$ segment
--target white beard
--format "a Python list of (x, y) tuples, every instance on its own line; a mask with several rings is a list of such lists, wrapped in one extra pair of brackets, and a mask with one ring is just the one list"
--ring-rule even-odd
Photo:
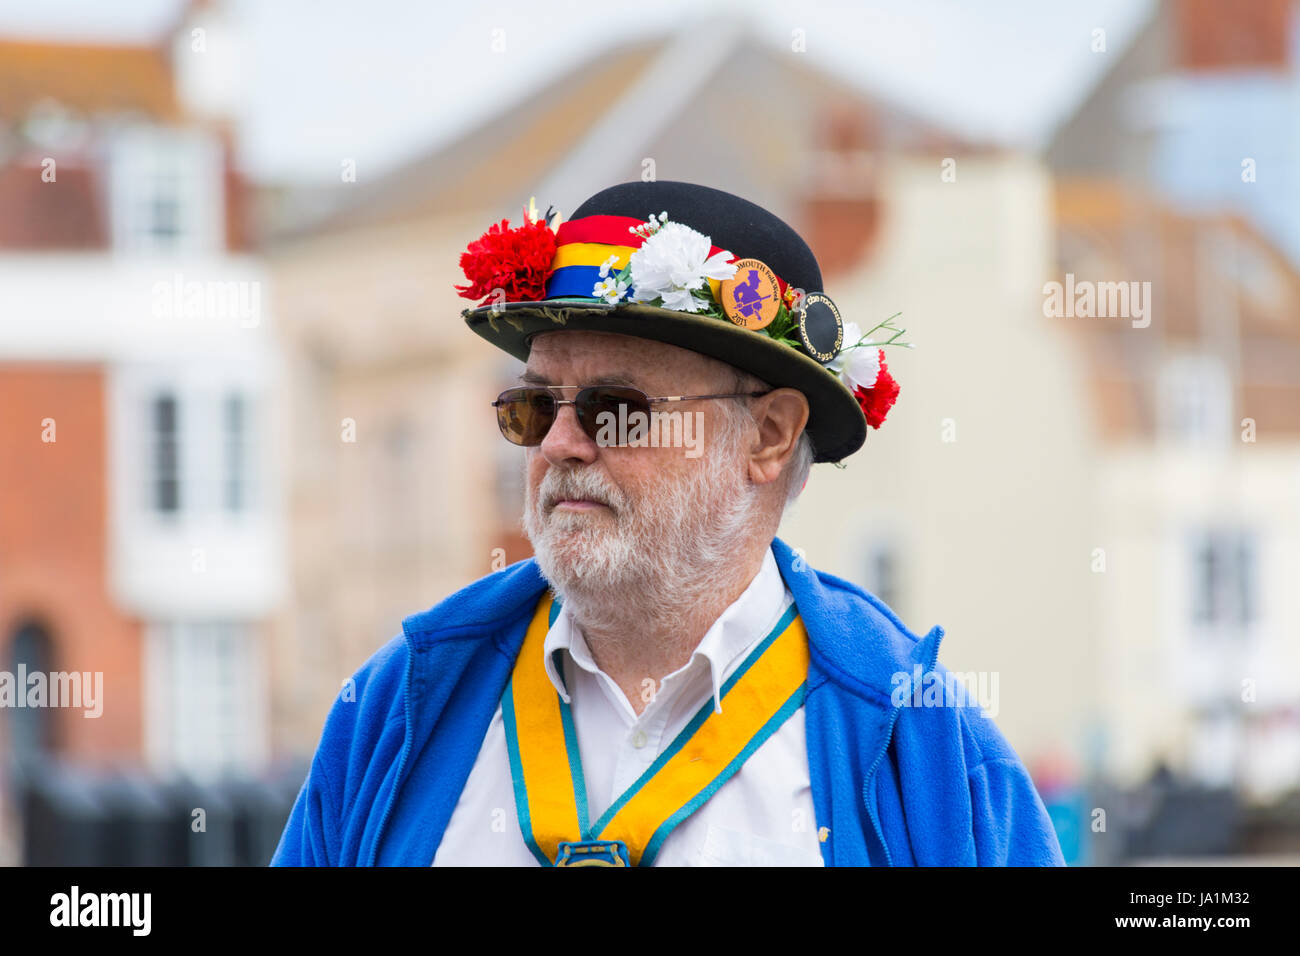
[[(757, 489), (748, 482), (738, 441), (733, 440), (696, 460), (680, 481), (633, 500), (595, 468), (549, 469), (535, 497), (527, 490), (523, 524), (543, 574), (581, 623), (605, 631), (629, 620), (658, 620), (671, 608), (688, 609), (727, 586), (735, 577), (731, 565), (751, 533)], [(596, 499), (607, 504), (613, 512), (583, 513), (549, 511), (556, 500), (567, 497)]]

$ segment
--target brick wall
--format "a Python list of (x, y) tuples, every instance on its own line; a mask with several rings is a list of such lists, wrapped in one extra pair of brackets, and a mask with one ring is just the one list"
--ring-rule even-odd
[[(17, 628), (27, 619), (40, 623), (52, 640), (54, 670), (103, 671), (103, 716), (88, 720), (80, 710), (53, 710), (56, 751), (78, 760), (108, 763), (142, 758), (141, 624), (115, 608), (108, 594), (107, 463), (104, 372), (98, 366), (0, 364), (0, 670), (13, 671), (10, 643)], [(42, 441), (43, 419), (54, 419), (54, 442)], [(0, 747), (7, 738), (6, 714), (0, 710)]]
[(1284, 68), (1288, 66), (1291, 17), (1296, 16), (1294, 0), (1253, 0), (1237, 3), (1225, 3), (1220, 0), (1177, 0), (1175, 7), (1175, 30), (1179, 64), (1187, 69), (1204, 70), (1239, 68)]

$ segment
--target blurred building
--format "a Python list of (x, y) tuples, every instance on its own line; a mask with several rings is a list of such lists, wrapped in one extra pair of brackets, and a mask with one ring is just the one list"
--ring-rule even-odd
[(220, 58), (206, 55), (225, 22), (215, 5), (197, 2), (155, 44), (98, 46), (0, 38), (0, 523), (0, 672), (102, 674), (101, 715), (70, 707), (7, 707), (0, 711), (0, 748), (7, 768), (49, 757), (84, 766), (139, 766), (200, 779), (261, 768), (270, 754), (266, 642), (285, 584), (272, 388), (278, 370), (265, 270), (248, 246), (246, 188), (233, 163), (234, 135), (220, 93), (231, 85)]
[(1287, 0), (1231, 5), (1195, 0), (1173, 0), (1158, 4), (1149, 22), (1056, 134), (1046, 153), (1056, 175), (1057, 258), (1052, 279), (1083, 284), (1142, 280), (1150, 283), (1150, 325), (1094, 315), (1063, 318), (1085, 359), (1099, 445), (1093, 464), (1091, 537), (1105, 553), (1105, 572), (1096, 576), (1094, 632), (1099, 658), (1093, 668), (1105, 730), (1102, 764), (1113, 779), (1131, 783), (1160, 765), (1202, 785), (1233, 789), (1249, 802), (1270, 802), (1300, 789), (1300, 614), (1293, 583), (1300, 578), (1300, 122), (1300, 4)]
[(273, 659), (276, 747), (303, 753), (313, 752), (327, 713), (342, 684), (376, 648), (399, 632), (402, 617), (427, 607), (482, 574), (528, 555), (496, 495), (500, 458), (489, 400), (499, 391), (500, 363), (477, 346), (462, 326), (450, 288), (465, 235), (483, 228), (481, 215), (353, 225), (332, 224), (307, 235), (273, 241), (268, 249), (286, 349), (282, 402), (287, 411), (288, 546), (292, 569), (289, 605)]
[(1191, 215), (1114, 184), (1068, 179), (1057, 186), (1058, 270), (1079, 283), (1139, 278), (1151, 283), (1151, 324), (1143, 328), (1122, 317), (1078, 316), (1056, 320), (1070, 327), (1087, 362), (1100, 443), (1094, 466), (1092, 535), (1104, 566), (1096, 576), (1098, 680), (1108, 739), (1104, 767), (1115, 780), (1132, 782), (1150, 773), (1158, 762), (1203, 784), (1239, 788), (1246, 797), (1269, 800), (1300, 785), (1300, 612), (1291, 591), (1300, 566), (1300, 275), (1284, 254), (1240, 215)]
[(1294, 0), (1258, 0), (1245, 4), (1227, 4), (1214, 0), (1159, 0), (1149, 20), (1125, 49), (1108, 51), (1113, 64), (1053, 136), (1045, 153), (1054, 172), (1062, 175), (1117, 179), (1189, 212), (1204, 213), (1225, 209), (1240, 211), (1294, 262), (1300, 262), (1300, 92), (1300, 5)]
[[(819, 465), (784, 529), (788, 541), (806, 549), (809, 562), (857, 582), (887, 601), (918, 634), (937, 624), (946, 630), (939, 660), (966, 681), (1031, 770), (1043, 758), (1061, 756), (1077, 780), (1079, 759), (1095, 712), (1095, 686), (1086, 679), (1091, 651), (1088, 520), (1090, 427), (1083, 366), (1063, 326), (1043, 319), (1041, 287), (1051, 263), (1051, 179), (1033, 156), (957, 151), (882, 156), (879, 187), (885, 213), (875, 253), (826, 283), (842, 310), (865, 328), (898, 310), (915, 352), (884, 351), (902, 390), (888, 421), (841, 470)], [(955, 180), (942, 178), (949, 158), (955, 163)]]

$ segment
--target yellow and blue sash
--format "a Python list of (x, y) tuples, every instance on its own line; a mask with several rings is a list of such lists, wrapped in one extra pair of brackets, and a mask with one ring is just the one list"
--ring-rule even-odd
[(808, 667), (808, 637), (794, 604), (721, 687), (722, 713), (716, 713), (710, 699), (657, 759), (594, 823), (590, 822), (584, 774), (570, 708), (551, 683), (544, 666), (544, 640), (561, 607), (548, 594), (540, 601), (501, 701), (518, 819), (526, 845), (543, 866), (605, 865), (650, 867), (670, 832), (707, 801), (804, 702)]

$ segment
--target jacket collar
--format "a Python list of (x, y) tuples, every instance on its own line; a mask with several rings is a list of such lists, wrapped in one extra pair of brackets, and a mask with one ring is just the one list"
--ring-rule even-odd
[(548, 586), (534, 559), (529, 558), (478, 580), (451, 595), (427, 610), (409, 616), (403, 620), (403, 629), (407, 639), (417, 651), (426, 650), (438, 641), (454, 636), (464, 636), (467, 631), (499, 629), (502, 625), (533, 609)]
[(831, 679), (859, 695), (879, 700), (882, 694), (887, 700), (899, 683), (898, 675), (905, 674), (910, 678), (918, 663), (927, 671), (933, 668), (944, 630), (936, 626), (923, 639), (912, 633), (884, 603), (850, 582), (812, 568), (802, 554), (793, 550), (778, 537), (771, 544), (783, 577), (793, 596), (808, 633), (812, 659)]

